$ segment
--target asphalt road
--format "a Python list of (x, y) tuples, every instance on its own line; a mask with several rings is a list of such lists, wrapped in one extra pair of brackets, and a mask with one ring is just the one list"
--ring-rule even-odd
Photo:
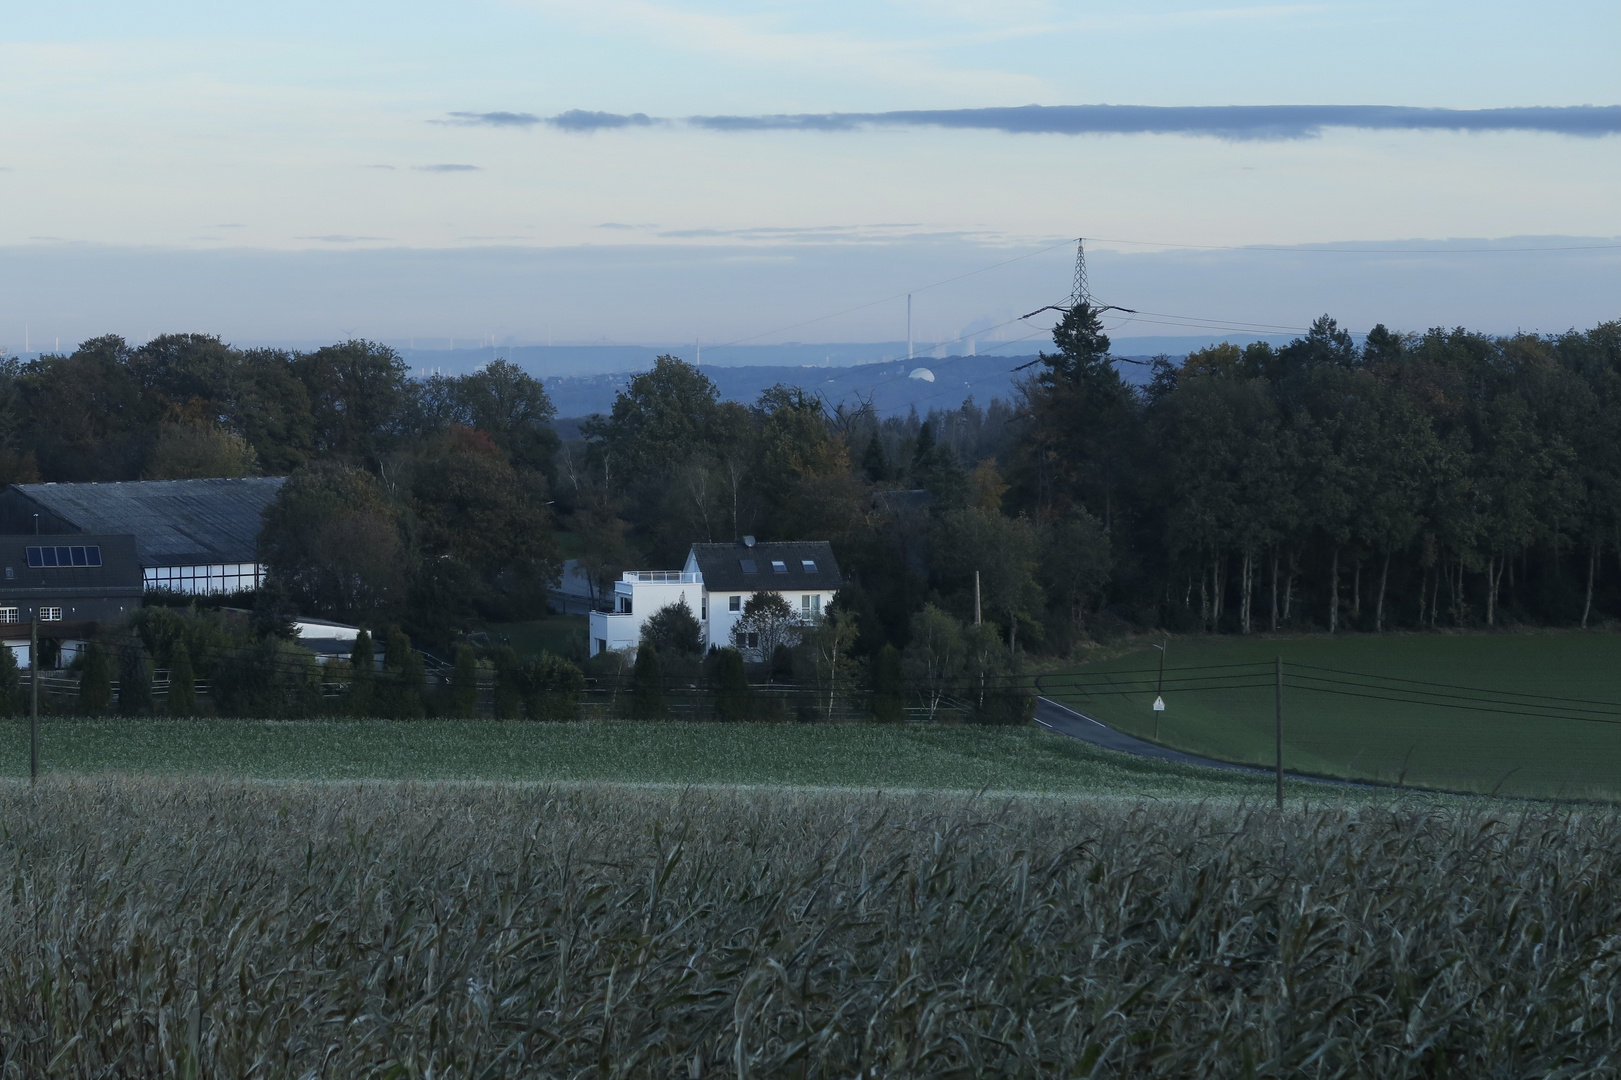
[(1085, 741), (1106, 749), (1164, 761), (1268, 776), (1272, 771), (1183, 753), (1135, 738), (1061, 704), (1044, 697), (1038, 697), (1035, 718), (1037, 723), (1059, 734)]

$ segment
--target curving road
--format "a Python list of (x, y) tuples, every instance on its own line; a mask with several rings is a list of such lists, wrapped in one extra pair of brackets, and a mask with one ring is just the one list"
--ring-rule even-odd
[(1038, 696), (1035, 717), (1035, 722), (1059, 734), (1082, 740), (1106, 749), (1164, 761), (1260, 775), (1272, 775), (1272, 770), (1220, 761), (1177, 751), (1135, 738), (1048, 698)]

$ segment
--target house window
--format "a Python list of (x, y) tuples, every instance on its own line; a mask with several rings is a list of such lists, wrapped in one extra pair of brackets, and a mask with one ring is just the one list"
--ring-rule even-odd
[(628, 597), (618, 597), (618, 611), (622, 614), (632, 614), (632, 598)]
[(787, 573), (787, 566), (785, 561), (779, 560), (772, 560), (772, 569), (774, 573), (783, 574)]
[(739, 559), (741, 571), (745, 574), (753, 574), (757, 573), (757, 566), (754, 559)]
[(749, 633), (745, 635), (746, 647), (750, 649), (757, 649), (759, 646), (759, 637), (758, 633)]
[(43, 607), (39, 609), (40, 621), (47, 622), (58, 621), (62, 621), (63, 617), (62, 607)]
[(0, 623), (16, 623), (20, 621), (19, 614), (19, 607), (8, 606), (6, 607), (0, 607)]
[(25, 549), (29, 567), (102, 566), (102, 560), (99, 546), (68, 546), (40, 547), (30, 546)]
[(700, 606), (701, 608), (701, 619), (707, 621), (708, 615), (708, 606), (707, 595), (701, 598)]
[(728, 611), (737, 612), (741, 611), (742, 603), (742, 599), (741, 595), (730, 595), (728, 603)]
[(14, 567), (8, 565), (5, 569), (5, 580), (15, 580), (15, 574)]
[(597, 653), (606, 652), (608, 647), (606, 639), (597, 639)]
[(819, 616), (821, 611), (821, 598), (820, 594), (802, 594), (802, 614), (808, 616)]
[(807, 574), (814, 574), (818, 573), (818, 568), (815, 560), (806, 559), (801, 561), (802, 571)]

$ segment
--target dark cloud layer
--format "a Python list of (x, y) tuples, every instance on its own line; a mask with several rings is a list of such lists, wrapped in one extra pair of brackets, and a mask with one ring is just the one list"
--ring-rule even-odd
[[(934, 127), (986, 130), (1023, 134), (1163, 134), (1200, 135), (1232, 140), (1270, 140), (1312, 138), (1331, 127), (1385, 130), (1530, 131), (1588, 137), (1621, 134), (1621, 106), (1530, 107), (1469, 110), (1393, 106), (1311, 105), (1167, 107), (1120, 105), (1048, 106), (1031, 105), (1018, 107), (849, 113), (693, 116), (684, 122), (703, 129), (728, 132), (787, 131), (838, 132), (873, 127)], [(527, 113), (451, 113), (449, 122), (503, 127), (545, 125), (576, 133), (668, 123), (641, 113), (627, 114), (572, 110), (546, 118)]]
[(509, 112), (502, 111), (481, 113), (473, 112), (459, 111), (449, 113), (445, 119), (437, 122), (461, 126), (485, 126), (526, 128), (542, 123), (544, 119), (531, 113)]
[(927, 126), (1038, 134), (1139, 133), (1205, 135), (1228, 139), (1290, 139), (1314, 137), (1330, 126), (1368, 129), (1488, 131), (1524, 130), (1583, 136), (1621, 134), (1621, 107), (1508, 108), (1475, 110), (1434, 109), (1396, 106), (1245, 106), (1167, 107), (1102, 105), (1084, 106), (1029, 106), (1006, 108), (782, 115), (692, 117), (691, 124), (724, 131), (777, 130), (839, 131), (871, 126)]
[(650, 117), (642, 113), (622, 114), (574, 109), (547, 118), (525, 112), (451, 112), (443, 119), (436, 122), (460, 126), (487, 126), (509, 128), (527, 128), (542, 124), (568, 131), (584, 132), (627, 127), (643, 127), (664, 122)]

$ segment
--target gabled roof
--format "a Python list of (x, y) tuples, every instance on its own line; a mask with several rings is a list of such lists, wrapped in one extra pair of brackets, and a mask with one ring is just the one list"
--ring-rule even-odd
[[(757, 543), (751, 547), (740, 543), (724, 544), (693, 544), (689, 558), (703, 574), (705, 588), (710, 592), (836, 591), (844, 584), (829, 542), (795, 542)], [(744, 561), (751, 561), (756, 569), (752, 573), (744, 571)], [(773, 562), (781, 562), (783, 572), (774, 571)], [(815, 565), (814, 573), (804, 568), (807, 561)]]
[(79, 531), (95, 533), (133, 533), (142, 563), (146, 567), (257, 562), (257, 538), (262, 524), (261, 514), (278, 494), (285, 477), (13, 485), (12, 490)]

